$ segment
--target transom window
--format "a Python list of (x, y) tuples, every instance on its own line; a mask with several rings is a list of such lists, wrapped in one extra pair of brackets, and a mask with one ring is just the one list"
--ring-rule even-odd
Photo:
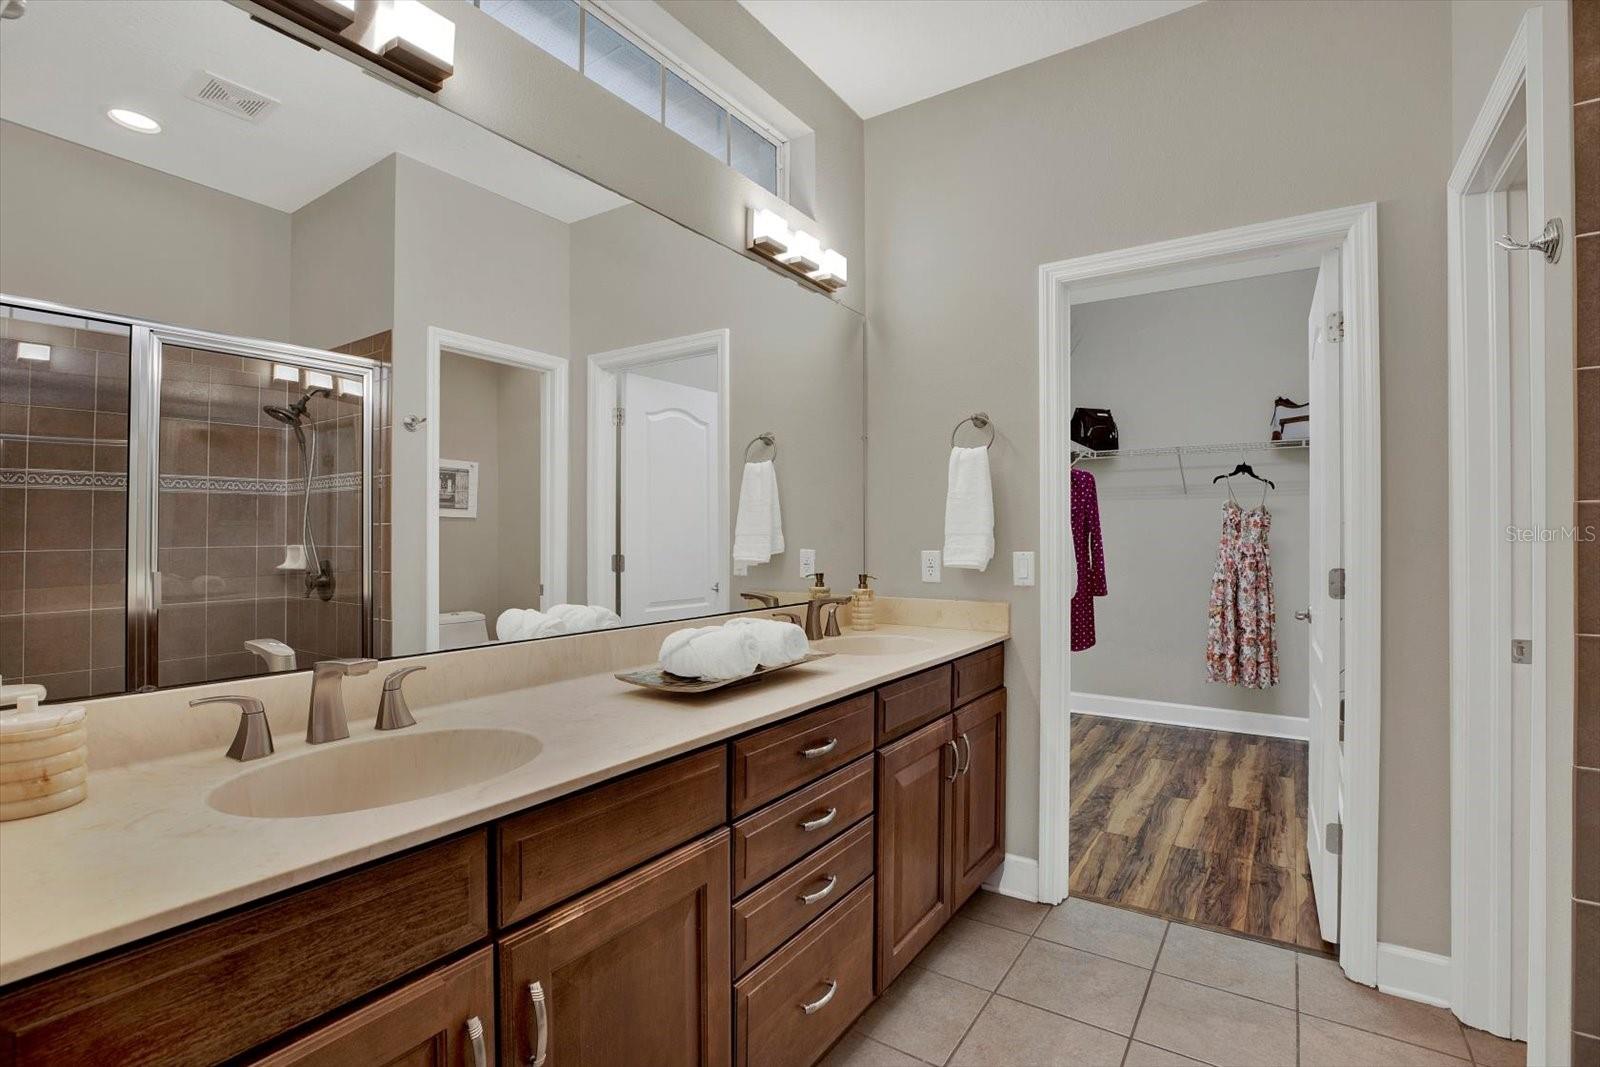
[(613, 15), (589, 0), (474, 0), (483, 11), (551, 55), (779, 197), (787, 199), (786, 174), (787, 142), (780, 134), (734, 104)]

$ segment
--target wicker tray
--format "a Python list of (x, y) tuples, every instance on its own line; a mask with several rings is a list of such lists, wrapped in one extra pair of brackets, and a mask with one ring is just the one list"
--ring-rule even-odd
[(833, 655), (835, 653), (811, 651), (804, 659), (778, 667), (759, 668), (751, 674), (737, 679), (717, 680), (686, 678), (672, 674), (657, 666), (616, 673), (614, 677), (622, 681), (656, 691), (675, 694), (699, 694), (746, 683)]

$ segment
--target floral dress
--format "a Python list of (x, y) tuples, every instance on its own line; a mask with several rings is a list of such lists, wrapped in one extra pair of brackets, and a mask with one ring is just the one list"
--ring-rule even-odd
[(1268, 537), (1272, 518), (1265, 505), (1245, 509), (1231, 497), (1223, 504), (1221, 533), (1210, 601), (1206, 656), (1208, 681), (1261, 689), (1274, 686), (1279, 680), (1272, 573)]

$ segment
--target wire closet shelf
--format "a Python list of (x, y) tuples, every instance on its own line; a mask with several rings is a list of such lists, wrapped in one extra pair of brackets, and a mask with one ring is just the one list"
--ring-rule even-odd
[(1070, 455), (1072, 466), (1085, 461), (1128, 458), (1169, 456), (1176, 459), (1184, 495), (1189, 493), (1184, 457), (1223, 454), (1238, 455), (1249, 452), (1270, 451), (1293, 451), (1307, 449), (1312, 444), (1309, 439), (1268, 441), (1257, 440), (1241, 442), (1206, 444), (1187, 444), (1131, 449), (1104, 450), (1096, 451), (1073, 446)]

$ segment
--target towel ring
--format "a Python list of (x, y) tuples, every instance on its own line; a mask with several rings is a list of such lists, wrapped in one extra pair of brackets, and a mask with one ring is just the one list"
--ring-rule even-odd
[(971, 415), (957, 423), (951, 434), (951, 447), (955, 447), (957, 434), (962, 426), (970, 422), (976, 428), (980, 430), (988, 429), (989, 438), (983, 447), (992, 448), (996, 434), (989, 416), (982, 411)]
[(777, 452), (775, 434), (768, 432), (764, 432), (757, 435), (748, 443), (744, 451), (744, 462), (750, 462), (751, 449), (759, 445), (764, 445), (772, 449), (772, 454), (767, 458), (770, 460), (775, 459)]

